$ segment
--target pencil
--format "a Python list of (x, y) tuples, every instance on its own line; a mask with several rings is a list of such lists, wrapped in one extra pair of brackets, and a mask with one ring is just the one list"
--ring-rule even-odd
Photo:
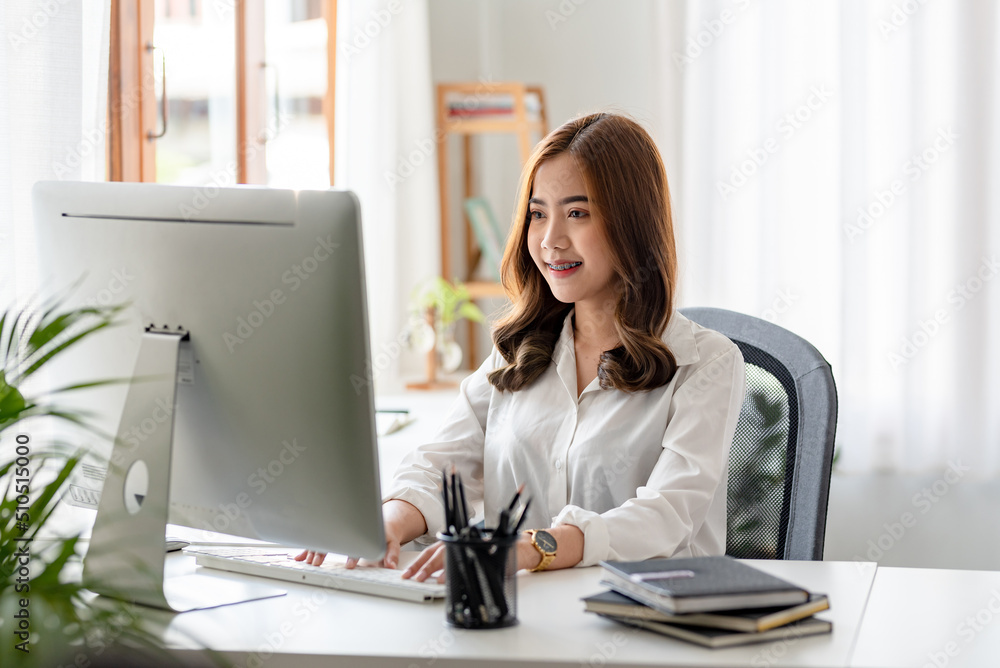
[(525, 483), (522, 483), (518, 488), (509, 505), (507, 509), (510, 513), (513, 511), (525, 487)]

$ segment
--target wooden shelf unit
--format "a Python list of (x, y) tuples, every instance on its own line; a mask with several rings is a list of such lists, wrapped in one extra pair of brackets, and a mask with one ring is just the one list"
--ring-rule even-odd
[[(440, 144), (437, 151), (439, 175), (441, 254), (441, 276), (450, 280), (454, 275), (451, 263), (451, 199), (449, 178), (448, 139), (457, 134), (462, 140), (463, 200), (474, 196), (474, 173), (472, 163), (472, 137), (476, 135), (504, 133), (515, 135), (518, 142), (521, 164), (525, 164), (535, 143), (547, 134), (547, 123), (544, 95), (541, 87), (515, 82), (479, 82), (442, 83), (437, 85), (437, 125)], [(462, 279), (473, 298), (505, 296), (499, 282), (468, 280), (479, 262), (480, 250), (469, 221), (464, 215), (466, 276)], [(457, 95), (476, 100), (487, 100), (506, 97), (514, 103), (510, 113), (482, 118), (449, 116), (448, 100)], [(475, 369), (479, 361), (475, 359), (476, 339), (476, 323), (468, 322), (468, 349), (466, 359), (469, 369)], [(529, 95), (537, 95), (538, 109), (536, 113), (529, 112), (526, 102)], [(531, 140), (534, 133), (538, 139)]]

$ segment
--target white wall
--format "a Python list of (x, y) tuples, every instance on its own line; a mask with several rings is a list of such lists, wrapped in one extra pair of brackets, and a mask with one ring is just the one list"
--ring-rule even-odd
[[(667, 135), (665, 107), (662, 103), (669, 72), (664, 72), (660, 33), (666, 19), (663, 7), (654, 0), (431, 0), (430, 13), (432, 75), (435, 83), (454, 81), (520, 81), (544, 87), (550, 130), (574, 116), (598, 110), (611, 110), (630, 114), (646, 127), (660, 146), (670, 176), (679, 160), (676, 138)], [(513, 137), (499, 135), (477, 139), (475, 165), (479, 192), (490, 200), (501, 225), (509, 224), (520, 167), (517, 145)], [(457, 138), (450, 145), (451, 182), (453, 197), (452, 220), (461, 221), (458, 200), (462, 191), (459, 145)], [(489, 346), (484, 334), (476, 359), (477, 364), (488, 354)], [(503, 302), (498, 300), (479, 304), (488, 313)], [(462, 238), (453, 235), (452, 248), (460, 249)]]

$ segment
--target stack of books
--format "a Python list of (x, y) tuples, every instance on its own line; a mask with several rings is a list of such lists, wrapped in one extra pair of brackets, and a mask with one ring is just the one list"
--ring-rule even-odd
[[(505, 93), (483, 93), (472, 96), (466, 94), (452, 93), (445, 96), (446, 113), (449, 119), (461, 119), (494, 117), (498, 118), (507, 117), (512, 117), (514, 113), (515, 103), (513, 95)], [(531, 119), (537, 120), (541, 111), (541, 101), (537, 93), (530, 91), (525, 94), (524, 101), (526, 112)]]
[(646, 629), (709, 647), (724, 647), (832, 632), (832, 622), (814, 618), (813, 615), (829, 608), (828, 596), (811, 593), (780, 578), (772, 576), (730, 557), (659, 559), (633, 562), (607, 561), (600, 563), (605, 570), (601, 583), (612, 590), (585, 598), (586, 610), (621, 623)]

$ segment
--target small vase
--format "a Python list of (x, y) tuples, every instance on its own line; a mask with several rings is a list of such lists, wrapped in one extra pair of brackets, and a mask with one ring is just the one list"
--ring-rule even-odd
[(463, 352), (461, 348), (454, 340), (454, 325), (447, 328), (439, 337), (438, 344), (438, 352), (442, 370), (446, 373), (454, 373), (461, 365), (463, 357)]

